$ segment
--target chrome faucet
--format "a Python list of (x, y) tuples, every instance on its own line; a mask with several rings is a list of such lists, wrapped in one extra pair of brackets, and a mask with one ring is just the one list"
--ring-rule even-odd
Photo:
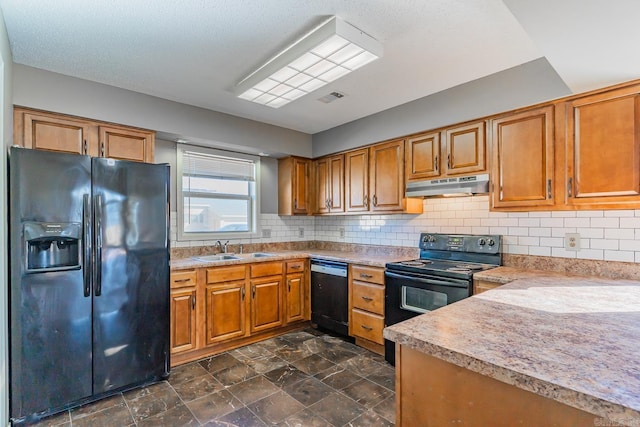
[(223, 244), (219, 239), (215, 244), (219, 249), (221, 253), (227, 253), (228, 249), (228, 245), (229, 241), (227, 241)]

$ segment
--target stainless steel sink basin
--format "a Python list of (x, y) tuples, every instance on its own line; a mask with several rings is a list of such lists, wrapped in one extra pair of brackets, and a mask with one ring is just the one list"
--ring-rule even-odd
[(192, 259), (199, 261), (206, 261), (204, 262), (214, 261), (235, 260), (239, 259), (241, 258), (232, 254), (217, 254), (215, 255), (211, 255), (192, 257)]
[(250, 256), (255, 258), (268, 257), (275, 256), (274, 254), (266, 253), (257, 252), (255, 253), (250, 254)]

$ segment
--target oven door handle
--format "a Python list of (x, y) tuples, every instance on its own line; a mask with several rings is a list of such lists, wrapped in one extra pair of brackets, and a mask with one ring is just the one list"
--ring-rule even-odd
[(416, 281), (420, 283), (428, 284), (433, 285), (439, 285), (459, 287), (469, 287), (468, 281), (460, 280), (462, 281), (448, 281), (433, 279), (432, 278), (426, 279), (417, 277), (398, 274), (387, 271), (385, 274), (387, 277), (391, 277), (396, 279)]

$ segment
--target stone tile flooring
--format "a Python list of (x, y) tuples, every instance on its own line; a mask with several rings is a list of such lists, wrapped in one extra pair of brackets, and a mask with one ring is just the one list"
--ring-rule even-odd
[(310, 329), (294, 332), (174, 368), (168, 381), (116, 395), (92, 404), (53, 416), (36, 424), (38, 426), (118, 426), (204, 426), (208, 427), (231, 426), (247, 427), (272, 425), (309, 427), (332, 426), (393, 426), (395, 418), (394, 369), (379, 356), (342, 339)]

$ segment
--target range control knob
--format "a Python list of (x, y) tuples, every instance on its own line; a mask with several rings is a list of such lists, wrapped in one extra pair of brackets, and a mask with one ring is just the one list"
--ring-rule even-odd
[(495, 241), (493, 239), (489, 239), (487, 243), (489, 246), (493, 246), (495, 245)]
[(436, 242), (436, 237), (432, 235), (429, 235), (428, 238), (428, 242), (432, 243)]
[(478, 241), (478, 245), (480, 246), (484, 246), (486, 244), (486, 240), (484, 238), (480, 238)]

